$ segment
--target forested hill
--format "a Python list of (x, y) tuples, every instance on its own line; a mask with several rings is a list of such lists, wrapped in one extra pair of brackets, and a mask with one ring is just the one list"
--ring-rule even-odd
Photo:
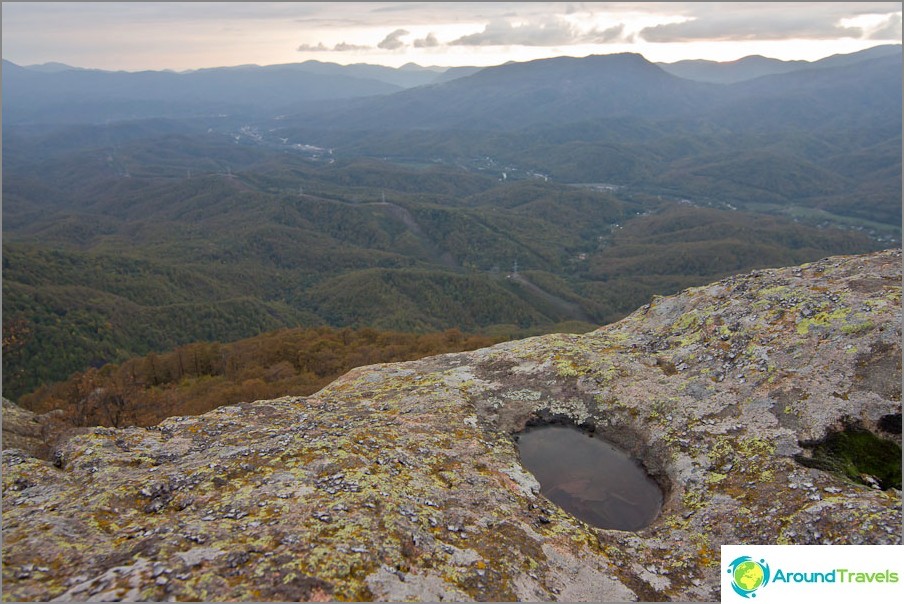
[[(229, 94), (210, 102), (210, 89), (164, 88), (145, 98), (143, 91), (178, 74), (91, 73), (60, 67), (43, 71), (4, 64), (3, 254), (4, 394), (13, 398), (79, 371), (200, 341), (228, 342), (281, 328), (325, 326), (430, 332), (454, 328), (497, 338), (549, 331), (586, 330), (622, 317), (656, 296), (753, 268), (796, 264), (835, 254), (857, 253), (898, 246), (901, 220), (901, 49), (895, 56), (850, 55), (843, 65), (806, 69), (724, 85), (682, 79), (636, 55), (547, 60), (490, 68), (422, 85), (376, 78), (380, 70), (340, 70), (326, 66), (234, 69), (195, 76), (237, 84)], [(259, 79), (275, 75), (286, 80), (273, 89)], [(101, 93), (108, 84), (120, 87), (116, 97)]]
[[(490, 67), (469, 76), (434, 85), (418, 87), (387, 96), (350, 101), (347, 109), (341, 105), (333, 112), (319, 112), (319, 119), (331, 130), (398, 130), (415, 129), (440, 130), (449, 128), (519, 130), (538, 125), (577, 123), (607, 118), (642, 118), (649, 121), (676, 120), (705, 121), (713, 126), (735, 130), (760, 129), (762, 124), (751, 123), (745, 113), (736, 114), (739, 104), (761, 108), (764, 114), (772, 112), (771, 99), (786, 103), (790, 111), (780, 116), (784, 126), (799, 126), (804, 116), (813, 121), (845, 114), (855, 102), (866, 117), (886, 116), (892, 107), (901, 103), (901, 53), (863, 53), (861, 60), (830, 63), (728, 84), (693, 81), (672, 74), (635, 53), (591, 56), (583, 58), (564, 57)], [(808, 116), (798, 115), (798, 106), (812, 105)]]
[(59, 420), (71, 426), (152, 426), (171, 416), (201, 414), (220, 406), (287, 395), (310, 395), (355, 367), (416, 359), (437, 354), (471, 350), (491, 345), (502, 339), (464, 334), (455, 329), (429, 334), (390, 332), (364, 328), (359, 330), (319, 327), (283, 329), (230, 343), (209, 342), (189, 344), (159, 355), (154, 353), (74, 374), (68, 380), (44, 387), (19, 401), (22, 406), (38, 413), (62, 411)]
[(494, 160), (480, 167), (501, 173), (506, 166), (540, 174), (561, 182), (604, 183), (668, 191), (687, 198), (729, 202), (735, 207), (802, 206), (900, 227), (902, 64), (901, 46), (829, 58), (789, 72), (744, 80), (731, 85), (690, 81), (671, 74), (636, 54), (550, 59), (495, 67), (446, 83), (410, 89), (390, 96), (351, 101), (328, 112), (291, 114), (280, 121), (273, 135), (322, 142), (344, 155), (469, 162), (480, 156)]
[(735, 61), (721, 62), (706, 60), (686, 60), (670, 63), (656, 63), (664, 70), (674, 75), (696, 81), (727, 84), (740, 82), (766, 76), (792, 72), (805, 69), (839, 67), (854, 64), (867, 59), (882, 58), (901, 53), (900, 45), (889, 44), (877, 46), (857, 53), (833, 55), (813, 62), (798, 60), (785, 61), (756, 55), (744, 57)]

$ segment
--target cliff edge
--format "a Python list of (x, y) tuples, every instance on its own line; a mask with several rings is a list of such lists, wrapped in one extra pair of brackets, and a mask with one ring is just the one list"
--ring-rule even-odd
[[(829, 258), (800, 267), (758, 271), (655, 300), (622, 321), (584, 335), (546, 335), (471, 352), (355, 369), (312, 397), (261, 401), (220, 408), (200, 417), (173, 417), (150, 429), (95, 429), (67, 440), (48, 462), (18, 448), (3, 451), (3, 596), (5, 600), (372, 600), (718, 600), (722, 543), (873, 544), (901, 543), (901, 492), (858, 464), (856, 455), (836, 446), (827, 458), (822, 446), (848, 434), (901, 443), (901, 251), (894, 250), (863, 256)], [(579, 521), (543, 497), (533, 476), (521, 465), (513, 433), (543, 421), (569, 422), (595, 430), (639, 459), (665, 494), (660, 516), (638, 532), (597, 529)]]

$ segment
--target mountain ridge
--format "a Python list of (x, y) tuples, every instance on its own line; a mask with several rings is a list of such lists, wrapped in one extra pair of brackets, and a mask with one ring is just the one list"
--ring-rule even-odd
[[(433, 129), (454, 128), (516, 130), (539, 124), (578, 122), (603, 118), (640, 117), (650, 120), (709, 120), (710, 111), (717, 111), (725, 126), (734, 127), (751, 122), (729, 119), (735, 105), (755, 105), (779, 95), (773, 88), (811, 97), (820, 96), (826, 113), (839, 110), (832, 100), (835, 96), (866, 95), (863, 84), (869, 85), (869, 96), (900, 105), (901, 54), (863, 60), (854, 64), (798, 70), (726, 85), (692, 81), (673, 75), (634, 52), (581, 58), (561, 57), (486, 68), (474, 74), (445, 83), (411, 89), (385, 97), (352, 101), (351, 107), (327, 118), (326, 124), (335, 129)], [(849, 73), (856, 77), (858, 84), (845, 81)]]
[[(882, 44), (864, 50), (831, 55), (814, 61), (802, 60), (785, 60), (756, 55), (750, 55), (731, 61), (717, 61), (705, 59), (693, 59), (670, 62), (656, 62), (655, 64), (665, 69), (670, 69), (686, 66), (704, 66), (708, 68), (717, 68), (721, 66), (728, 69), (755, 64), (801, 68), (825, 66), (835, 66), (902, 52), (900, 44)], [(315, 67), (330, 70), (367, 70), (371, 73), (392, 72), (410, 72), (427, 71), (435, 73), (441, 73), (451, 69), (482, 69), (486, 67), (452, 66), (424, 66), (411, 62), (396, 68), (377, 64), (363, 63), (342, 64), (320, 61), (312, 59), (300, 62), (268, 64), (249, 64), (229, 66), (207, 67), (177, 71), (170, 69), (149, 70), (136, 70), (142, 72), (154, 71), (185, 74), (200, 71), (246, 69), (271, 69)], [(56, 61), (29, 65), (21, 65), (4, 58), (2, 65), (40, 72), (54, 72), (71, 70), (84, 71), (96, 71), (116, 73), (135, 73), (136, 71), (112, 70), (75, 66)], [(495, 67), (515, 63), (511, 61), (504, 64), (488, 67)], [(579, 58), (577, 57), (563, 56), (557, 58)], [(614, 54), (640, 54), (630, 52)]]
[[(713, 92), (712, 84), (698, 81), (697, 88), (661, 77), (676, 65), (655, 65), (634, 52), (583, 57), (560, 57), (481, 68), (452, 67), (437, 75), (431, 68), (405, 69), (365, 64), (340, 65), (315, 61), (263, 66), (252, 65), (202, 69), (179, 73), (166, 71), (121, 72), (41, 66), (31, 69), (3, 60), (6, 118), (9, 123), (46, 119), (59, 120), (68, 108), (82, 120), (101, 121), (139, 117), (199, 115), (198, 101), (204, 103), (206, 114), (245, 112), (278, 112), (317, 102), (386, 95), (406, 90), (427, 89), (474, 77), (469, 83), (486, 86), (499, 78), (516, 84), (521, 92), (552, 94), (556, 86), (540, 87), (536, 78), (563, 78), (553, 71), (580, 65), (585, 72), (574, 75), (609, 78), (608, 95), (599, 95), (601, 86), (580, 91), (583, 97), (568, 105), (568, 95), (551, 96), (562, 104), (559, 114), (577, 110), (591, 98), (609, 103), (592, 114), (598, 116), (606, 110), (637, 115), (646, 111), (655, 118), (664, 108), (657, 95), (674, 95), (673, 101), (691, 108)], [(886, 45), (847, 55), (838, 55), (799, 66), (804, 69), (833, 67), (896, 54), (894, 46)], [(620, 79), (640, 101), (633, 108), (627, 99), (614, 104), (607, 96), (618, 93)], [(461, 93), (461, 85), (442, 89), (456, 98), (454, 106), (478, 100)], [(529, 71), (535, 81), (528, 87), (522, 79)], [(592, 65), (607, 62), (607, 71), (594, 70)], [(409, 103), (413, 97), (402, 95), (394, 103)], [(735, 71), (751, 59), (745, 58), (733, 65)], [(646, 88), (637, 84), (642, 74), (646, 74)], [(434, 114), (435, 125), (444, 121)], [(442, 95), (427, 98), (436, 103)], [(733, 67), (719, 62), (719, 69)], [(377, 105), (377, 112), (388, 112)], [(488, 120), (491, 126), (499, 117)]]
[(749, 55), (733, 61), (721, 62), (706, 60), (688, 60), (669, 63), (658, 62), (657, 64), (670, 73), (689, 79), (713, 83), (731, 84), (768, 75), (775, 75), (805, 69), (832, 67), (874, 58), (884, 57), (901, 53), (901, 45), (885, 44), (854, 53), (832, 55), (815, 61), (795, 60), (782, 60), (756, 55)]
[(332, 128), (353, 129), (388, 128), (429, 129), (455, 128), (512, 130), (542, 122), (567, 122), (605, 116), (612, 117), (643, 115), (655, 118), (665, 113), (681, 113), (690, 109), (708, 90), (708, 85), (690, 82), (669, 74), (634, 52), (581, 58), (561, 57), (490, 67), (452, 81), (411, 89), (384, 98), (354, 101), (349, 108), (333, 116), (325, 116)]

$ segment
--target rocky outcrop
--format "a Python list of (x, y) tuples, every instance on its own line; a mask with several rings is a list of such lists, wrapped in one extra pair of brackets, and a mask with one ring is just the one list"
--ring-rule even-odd
[[(901, 492), (877, 489), (815, 460), (816, 443), (849, 427), (901, 444), (901, 253), (890, 251), (866, 256), (830, 258), (797, 268), (758, 271), (653, 301), (624, 320), (584, 335), (549, 335), (470, 352), (354, 370), (314, 396), (240, 404), (195, 417), (173, 417), (150, 429), (98, 429), (65, 442), (51, 463), (14, 449), (3, 452), (3, 597), (9, 600), (161, 599), (246, 600), (716, 600), (719, 596), (719, 545), (726, 543), (901, 543)], [(635, 532), (597, 529), (582, 523), (542, 497), (531, 474), (521, 466), (512, 434), (530, 423), (553, 418), (592, 427), (639, 458), (665, 491), (662, 513), (648, 528)]]
[(60, 409), (43, 414), (36, 414), (20, 407), (7, 399), (2, 398), (2, 441), (4, 449), (19, 449), (39, 458), (46, 459), (50, 456), (54, 447), (68, 434), (75, 431), (73, 425), (66, 420), (63, 413)]

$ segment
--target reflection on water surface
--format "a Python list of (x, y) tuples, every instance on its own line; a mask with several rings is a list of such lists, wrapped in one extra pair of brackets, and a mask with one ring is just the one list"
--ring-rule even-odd
[(543, 495), (577, 518), (601, 528), (635, 531), (649, 525), (659, 513), (662, 503), (662, 493), (659, 487), (645, 472), (642, 467), (617, 448), (597, 437), (591, 437), (575, 428), (556, 425), (547, 425), (520, 433), (518, 443), (523, 466), (535, 476), (540, 484)]

